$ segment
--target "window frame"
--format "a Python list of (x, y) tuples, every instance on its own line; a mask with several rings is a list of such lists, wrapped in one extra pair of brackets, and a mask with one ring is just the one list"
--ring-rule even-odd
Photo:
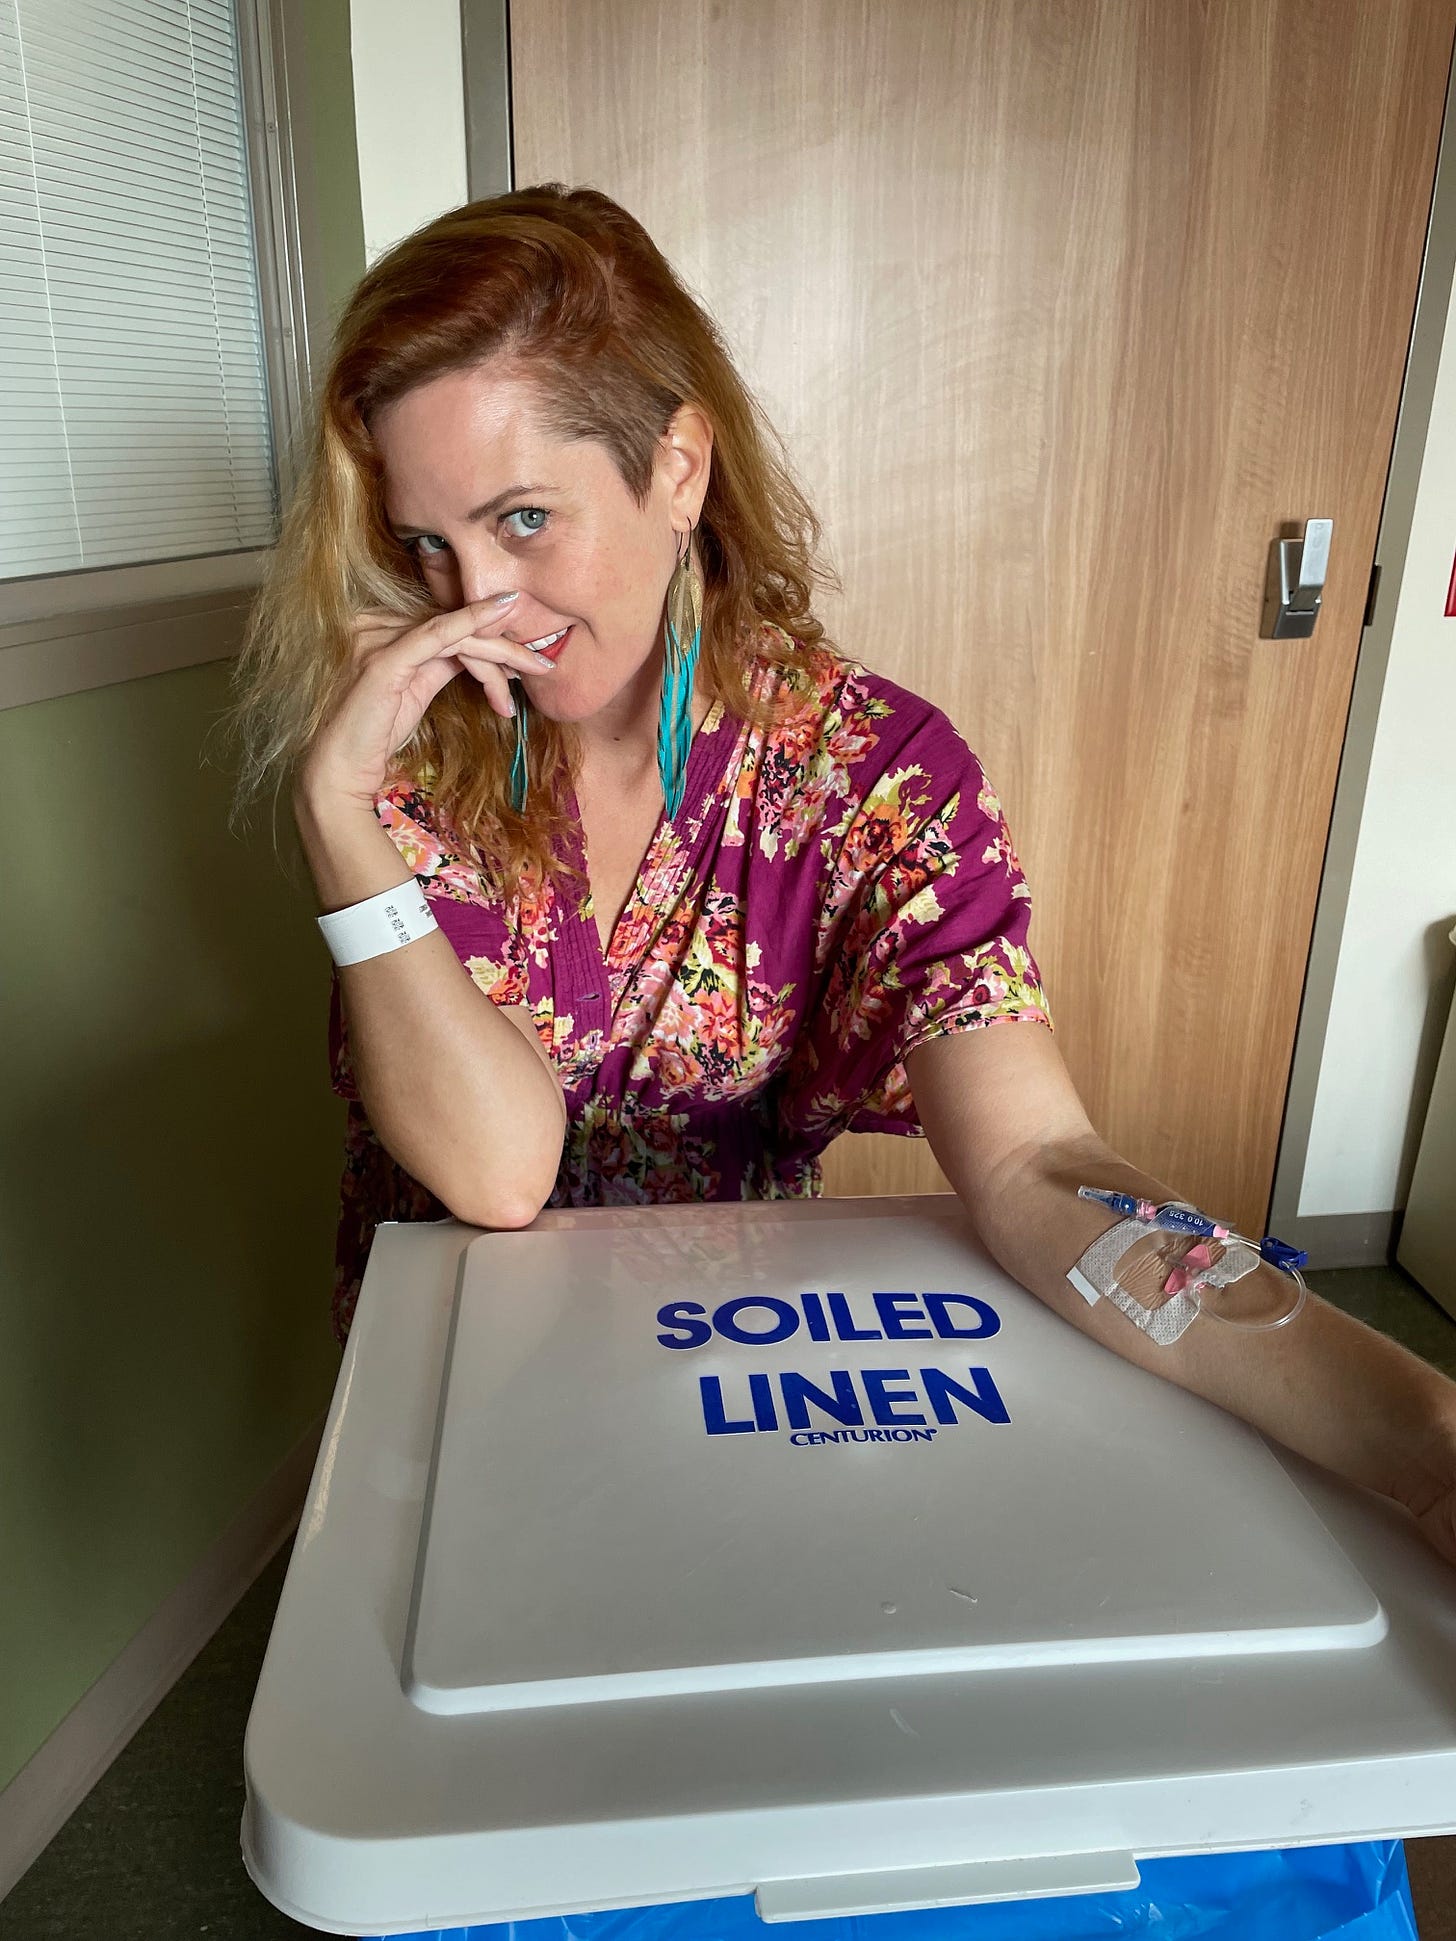
[[(258, 548), (0, 581), (0, 709), (223, 658), (236, 652), (249, 596), (263, 578), (273, 549)], [(244, 137), (275, 475), (280, 500), (285, 502), (295, 479), (315, 367), (323, 347), (324, 305), (304, 264), (317, 260), (312, 209), (300, 186), (299, 128), (290, 78), (301, 58), (300, 27), (287, 0), (232, 0), (239, 44)]]

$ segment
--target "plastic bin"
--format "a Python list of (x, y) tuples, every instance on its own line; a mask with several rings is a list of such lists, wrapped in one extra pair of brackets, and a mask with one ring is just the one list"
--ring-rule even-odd
[(1260, 1907), (1282, 1911), (1281, 1941), (1358, 1924), (1364, 1941), (1409, 1918), (1396, 1835), (1456, 1829), (1456, 1581), (1399, 1513), (1272, 1449), (1241, 1423), (1092, 1345), (1008, 1279), (980, 1248), (952, 1198), (546, 1215), (531, 1232), (480, 1236), (455, 1225), (383, 1228), (376, 1243), (248, 1730), (244, 1856), (256, 1882), (283, 1911), (326, 1932), (733, 1938), (765, 1925), (831, 1937), (1120, 1933), (1259, 1935)]
[(1415, 1941), (1417, 1931), (1402, 1847), (1399, 1841), (1147, 1862), (1139, 1888), (1117, 1894), (764, 1926), (749, 1898), (432, 1931), (412, 1941), (1104, 1941), (1107, 1936), (1148, 1936), (1161, 1941), (1277, 1941)]

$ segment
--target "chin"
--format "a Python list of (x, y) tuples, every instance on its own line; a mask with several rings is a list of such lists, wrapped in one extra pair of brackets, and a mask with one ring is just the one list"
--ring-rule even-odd
[(527, 684), (529, 704), (544, 717), (568, 725), (585, 721), (618, 703), (634, 688), (637, 675), (615, 676), (599, 663), (595, 666), (569, 667), (552, 677), (535, 679)]
[[(566, 725), (574, 725), (590, 718), (607, 705), (612, 697), (593, 693), (564, 691), (543, 680), (534, 684), (537, 691), (528, 694), (530, 707), (544, 718)], [(569, 684), (562, 683), (564, 690)], [(548, 690), (543, 696), (541, 689)]]

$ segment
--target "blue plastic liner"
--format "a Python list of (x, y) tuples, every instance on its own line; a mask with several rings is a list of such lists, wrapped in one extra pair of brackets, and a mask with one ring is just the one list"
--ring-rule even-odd
[(1149, 1860), (1141, 1864), (1141, 1886), (1120, 1892), (768, 1925), (758, 1921), (751, 1896), (425, 1931), (400, 1941), (1099, 1941), (1108, 1936), (1148, 1936), (1153, 1941), (1191, 1941), (1194, 1936), (1224, 1941), (1418, 1941), (1403, 1846), (1395, 1841)]

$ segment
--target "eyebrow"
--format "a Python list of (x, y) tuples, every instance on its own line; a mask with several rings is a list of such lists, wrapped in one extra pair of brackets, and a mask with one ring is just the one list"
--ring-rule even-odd
[[(521, 483), (513, 485), (477, 507), (466, 515), (466, 523), (482, 522), (496, 515), (511, 500), (523, 495), (551, 492), (553, 488), (544, 484)], [(391, 529), (397, 537), (402, 539), (418, 536), (427, 536), (433, 529), (417, 528), (391, 522)]]

